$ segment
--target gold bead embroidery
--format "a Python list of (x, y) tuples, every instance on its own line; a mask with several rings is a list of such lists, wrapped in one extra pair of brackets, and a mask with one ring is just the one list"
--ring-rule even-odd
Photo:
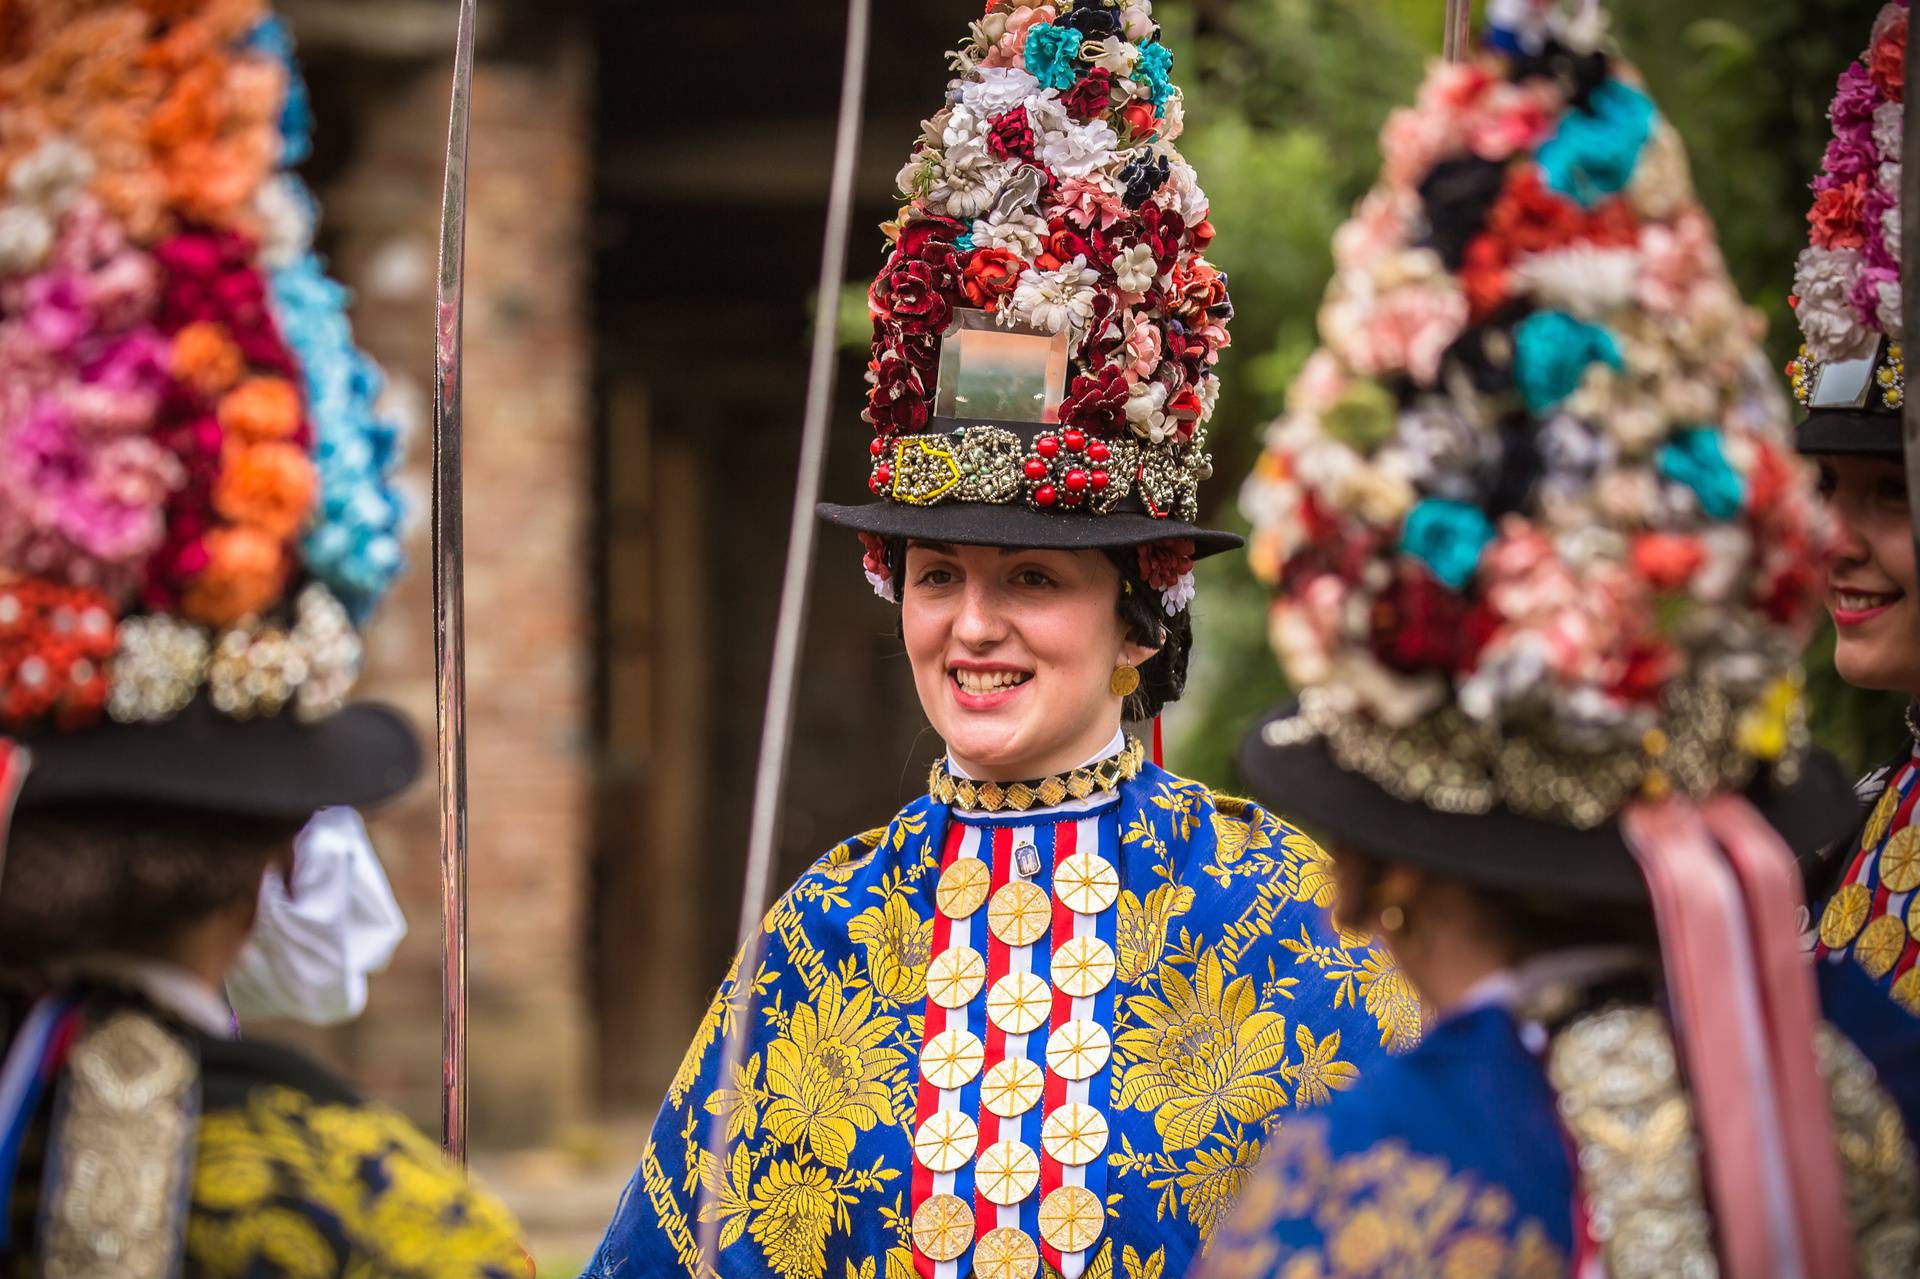
[(937, 1194), (929, 1197), (914, 1213), (912, 1229), (915, 1245), (923, 1255), (937, 1262), (952, 1261), (961, 1256), (972, 1241), (974, 1232), (974, 1219), (971, 1206), (959, 1197), (949, 1194)]
[(1063, 1253), (1077, 1253), (1085, 1250), (1098, 1240), (1103, 1229), (1104, 1213), (1099, 1198), (1083, 1187), (1063, 1186), (1051, 1192), (1042, 1203), (1039, 1214), (1039, 1225), (1043, 1240)]
[(933, 765), (929, 778), (929, 793), (934, 800), (966, 812), (1026, 811), (1037, 804), (1052, 805), (1068, 798), (1082, 799), (1112, 791), (1138, 774), (1145, 761), (1145, 751), (1139, 740), (1130, 736), (1123, 751), (1093, 765), (1051, 778), (1008, 785), (957, 778), (948, 771), (944, 757)]

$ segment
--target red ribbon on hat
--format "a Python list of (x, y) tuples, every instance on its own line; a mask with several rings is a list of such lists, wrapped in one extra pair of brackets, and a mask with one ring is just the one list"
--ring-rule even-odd
[(1845, 1279), (1855, 1273), (1837, 1147), (1812, 1048), (1818, 1006), (1812, 974), (1791, 924), (1802, 896), (1791, 853), (1771, 826), (1741, 797), (1720, 795), (1701, 807), (1680, 798), (1634, 805), (1623, 815), (1622, 832), (1649, 886), (1673, 1008), (1677, 1044), (1692, 1093), (1701, 1148), (1703, 1176), (1725, 1273), (1732, 1279), (1798, 1274), (1808, 1279)]
[(24, 746), (9, 738), (0, 737), (0, 878), (4, 873), (8, 835), (15, 803), (24, 784), (31, 761), (31, 756)]

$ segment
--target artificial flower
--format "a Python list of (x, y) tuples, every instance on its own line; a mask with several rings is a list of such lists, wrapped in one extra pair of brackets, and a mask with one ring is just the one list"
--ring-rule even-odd
[(1035, 77), (1042, 87), (1063, 91), (1069, 90), (1079, 78), (1079, 54), (1084, 37), (1076, 28), (1063, 25), (1054, 25), (1050, 20), (1032, 25), (1027, 29), (1023, 51), (1026, 69)]
[(1514, 327), (1514, 373), (1517, 386), (1530, 409), (1536, 413), (1552, 409), (1571, 396), (1580, 385), (1590, 365), (1601, 363), (1620, 370), (1624, 363), (1617, 341), (1605, 328), (1578, 319), (1561, 311), (1536, 311)]
[(1674, 432), (1669, 441), (1657, 451), (1656, 467), (1663, 477), (1692, 491), (1708, 518), (1721, 521), (1729, 520), (1739, 513), (1745, 496), (1745, 486), (1740, 476), (1731, 466), (1725, 454), (1720, 433), (1712, 428), (1695, 427)]
[(1035, 327), (1050, 333), (1083, 332), (1092, 320), (1094, 292), (1100, 276), (1082, 257), (1078, 257), (1055, 271), (1043, 271), (1030, 267), (1022, 273), (1013, 295), (1012, 310)]
[(1648, 96), (1619, 80), (1609, 78), (1590, 94), (1585, 109), (1572, 109), (1563, 116), (1557, 132), (1540, 147), (1536, 155), (1548, 187), (1589, 208), (1605, 197), (1623, 190), (1630, 181), (1641, 150), (1650, 137), (1658, 116)]
[(1464, 589), (1476, 571), (1481, 552), (1494, 537), (1493, 525), (1477, 507), (1445, 499), (1430, 498), (1419, 502), (1407, 516), (1401, 532), (1401, 546), (1406, 553), (1426, 564), (1436, 578), (1456, 591)]

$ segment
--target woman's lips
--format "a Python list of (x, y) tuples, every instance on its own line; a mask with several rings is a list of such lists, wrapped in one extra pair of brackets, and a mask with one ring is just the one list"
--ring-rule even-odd
[(979, 670), (967, 668), (951, 668), (948, 673), (948, 682), (957, 704), (969, 711), (985, 711), (999, 708), (1018, 696), (1032, 680), (1032, 673), (1012, 670)]
[(1828, 608), (1837, 627), (1850, 628), (1859, 626), (1887, 612), (1899, 604), (1904, 596), (1900, 593), (1865, 592), (1835, 589), (1829, 591)]

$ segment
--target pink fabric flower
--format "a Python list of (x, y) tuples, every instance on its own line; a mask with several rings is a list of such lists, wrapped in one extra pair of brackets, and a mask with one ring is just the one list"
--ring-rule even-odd
[(1062, 218), (1083, 231), (1095, 228), (1105, 230), (1127, 217), (1127, 209), (1123, 201), (1103, 184), (1090, 179), (1076, 178), (1063, 183), (1059, 188), (1057, 200), (1048, 210), (1049, 219)]
[(1026, 39), (1033, 26), (1055, 23), (1057, 14), (1051, 3), (1016, 10), (1007, 17), (1006, 31), (981, 60), (980, 65), (984, 67), (1024, 67)]
[(1145, 315), (1131, 311), (1127, 317), (1125, 350), (1129, 361), (1126, 370), (1134, 381), (1150, 378), (1158, 367), (1162, 357), (1162, 342), (1159, 328)]

